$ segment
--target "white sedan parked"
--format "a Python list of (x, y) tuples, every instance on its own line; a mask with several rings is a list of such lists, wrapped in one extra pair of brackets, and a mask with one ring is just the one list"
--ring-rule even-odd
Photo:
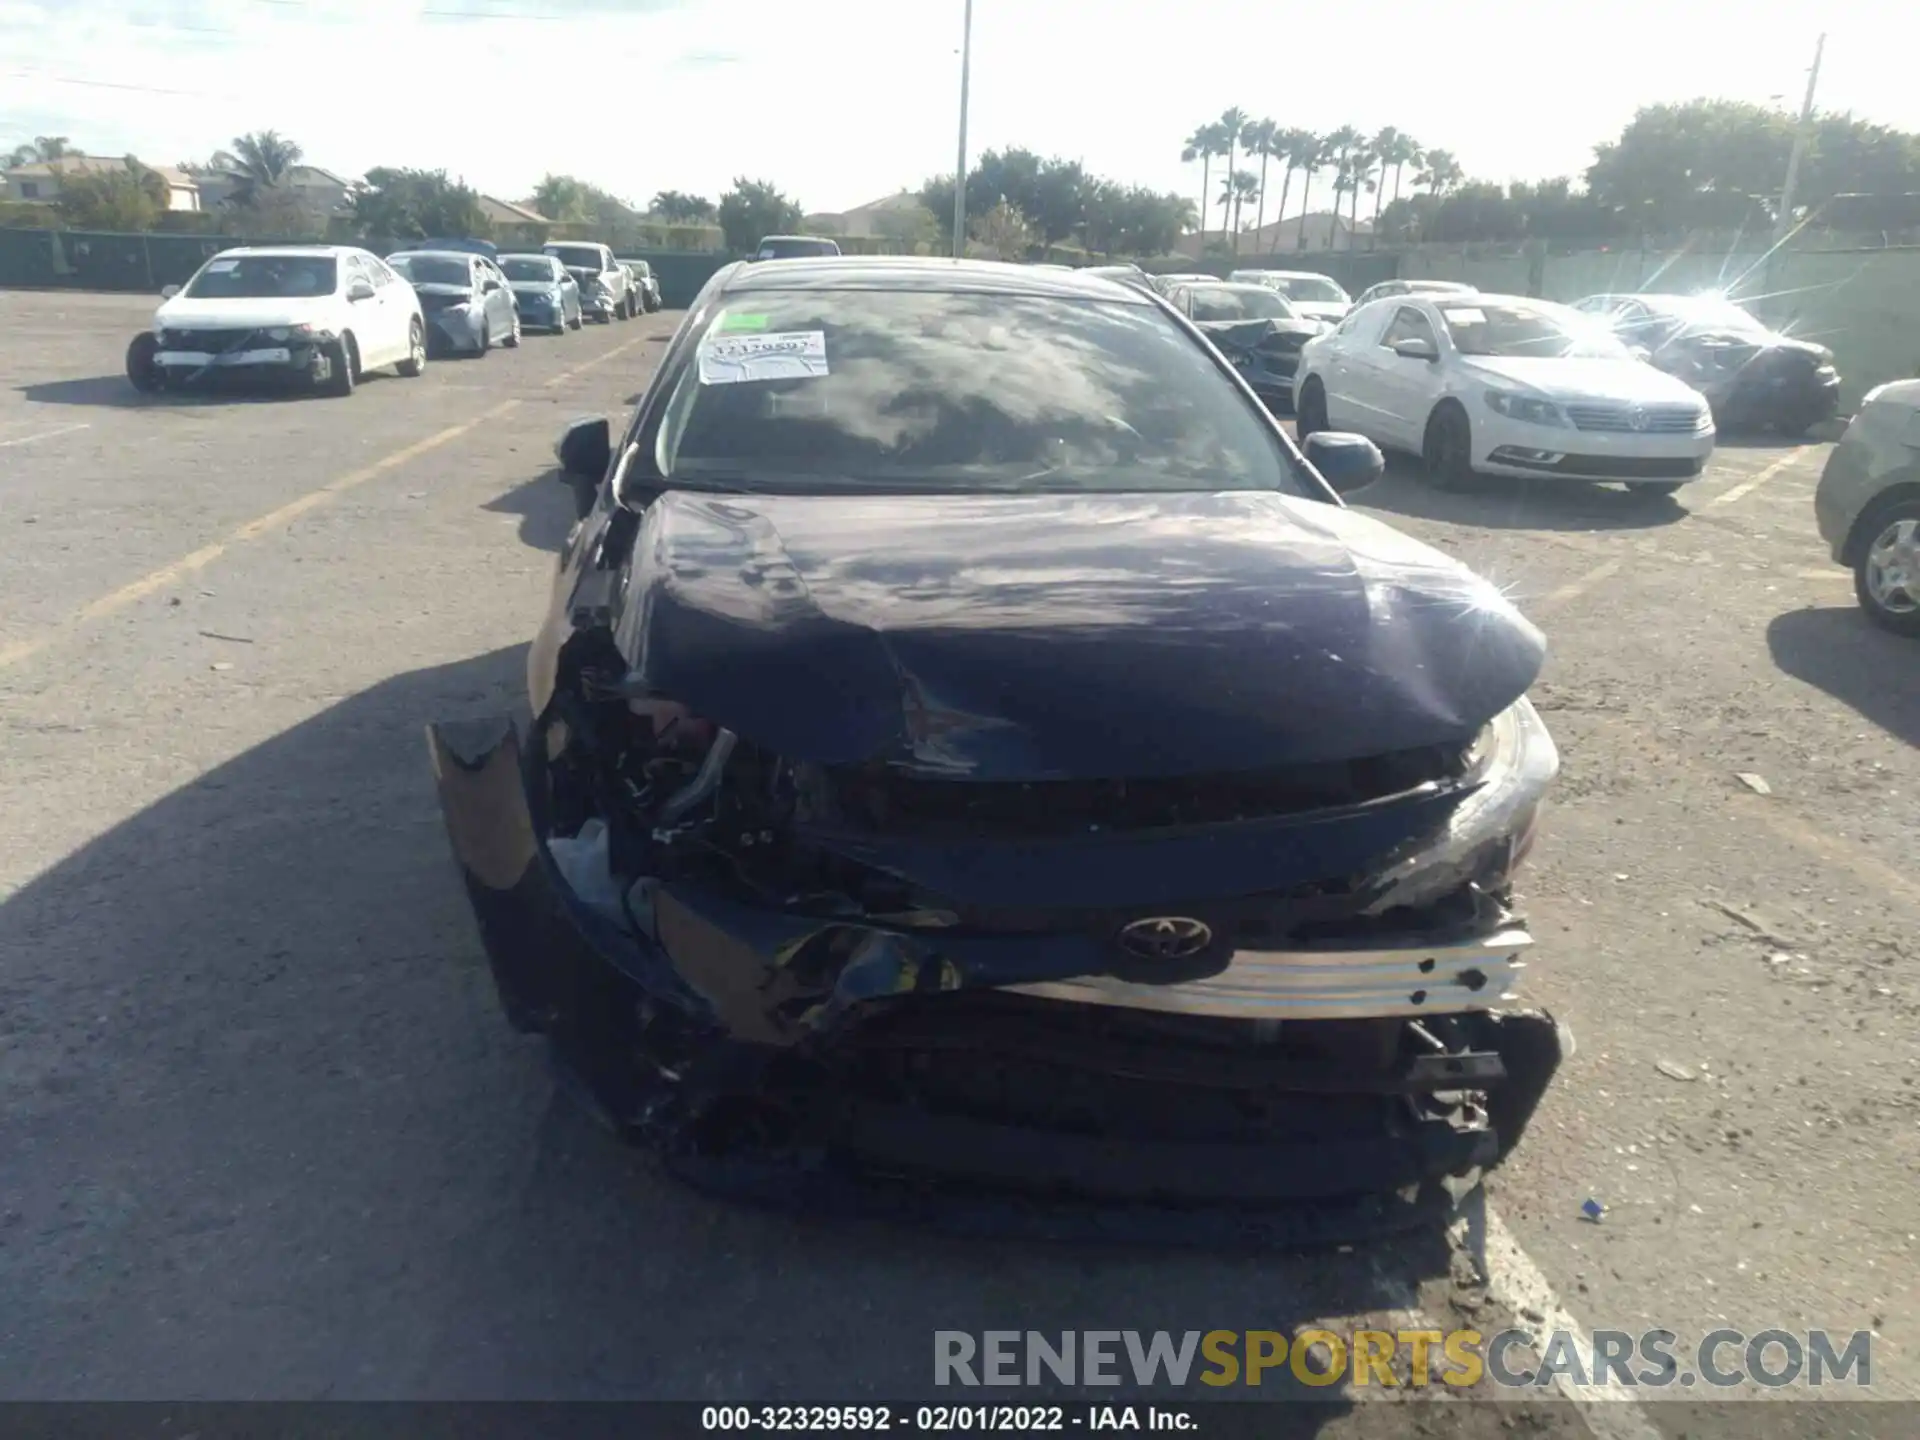
[(211, 257), (183, 287), (167, 287), (149, 332), (135, 338), (127, 354), (127, 374), (137, 388), (148, 391), (228, 374), (277, 375), (303, 380), (335, 394), (350, 394), (360, 376), (369, 369), (394, 364), (403, 375), (419, 375), (426, 360), (426, 330), (415, 291), (371, 252), (343, 245), (233, 248)]
[(1466, 484), (1476, 472), (1531, 478), (1562, 477), (1623, 482), (1666, 495), (1699, 476), (1714, 446), (1715, 432), (1707, 401), (1687, 384), (1646, 364), (1588, 318), (1551, 302), (1519, 297), (1477, 294), (1391, 297), (1355, 309), (1335, 331), (1307, 343), (1299, 366), (1296, 399), (1299, 435), (1326, 429), (1361, 433), (1381, 445), (1421, 456), (1432, 481), (1444, 489)]

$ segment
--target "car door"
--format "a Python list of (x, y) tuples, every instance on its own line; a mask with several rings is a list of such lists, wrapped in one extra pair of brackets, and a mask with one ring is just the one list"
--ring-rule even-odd
[[(359, 252), (347, 251), (341, 256), (341, 295), (346, 298), (347, 323), (351, 328), (362, 368), (373, 368), (390, 362), (392, 357), (391, 324), (372, 273)], [(365, 285), (374, 291), (370, 297), (356, 300), (350, 298), (357, 285)]]
[(368, 252), (355, 257), (362, 272), (374, 287), (377, 310), (379, 363), (398, 362), (410, 353), (410, 326), (413, 316), (412, 292), (385, 263)]
[[(1399, 305), (1377, 342), (1367, 350), (1367, 392), (1377, 417), (1378, 437), (1385, 443), (1412, 448), (1423, 438), (1427, 418), (1438, 395), (1441, 366), (1438, 357), (1444, 353), (1437, 327), (1422, 306), (1408, 303)], [(1392, 347), (1407, 339), (1423, 340), (1433, 347), (1434, 361), (1398, 355)]]
[(549, 257), (556, 281), (560, 287), (563, 319), (570, 315), (577, 320), (581, 317), (581, 299), (577, 281), (570, 271), (557, 259)]
[(1358, 356), (1370, 346), (1385, 323), (1390, 306), (1374, 305), (1350, 313), (1329, 337), (1317, 343), (1317, 367), (1323, 386), (1328, 424), (1332, 429), (1347, 430), (1371, 436), (1374, 432), (1372, 415), (1356, 394)]

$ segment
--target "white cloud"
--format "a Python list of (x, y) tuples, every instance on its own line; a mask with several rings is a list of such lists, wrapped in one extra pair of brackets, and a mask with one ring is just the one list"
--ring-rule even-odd
[[(961, 0), (121, 0), (0, 0), (0, 146), (55, 132), (90, 150), (168, 161), (204, 155), (241, 132), (272, 127), (299, 140), (313, 162), (355, 174), (377, 164), (442, 166), (488, 192), (519, 197), (547, 170), (573, 172), (638, 201), (665, 187), (716, 195), (738, 174), (774, 180), (812, 209), (846, 209), (953, 166)], [(1619, 0), (1600, 11), (1500, 0), (1457, 0), (1434, 18), (1395, 0), (1355, 0), (1303, 22), (1265, 0), (1138, 0), (1131, 8), (1085, 0), (976, 0), (972, 148), (1024, 144), (1156, 188), (1198, 191), (1198, 169), (1178, 164), (1181, 137), (1229, 104), (1311, 129), (1392, 124), (1456, 153), (1471, 172), (1503, 178), (1577, 172), (1640, 104), (1710, 93), (1756, 100), (1798, 95), (1817, 26), (1830, 31), (1822, 104), (1920, 130), (1920, 106), (1879, 0), (1775, 8), (1763, 26), (1739, 0)]]

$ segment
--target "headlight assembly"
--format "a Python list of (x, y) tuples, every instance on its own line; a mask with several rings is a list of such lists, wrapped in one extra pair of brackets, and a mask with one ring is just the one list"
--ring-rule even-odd
[(1385, 867), (1383, 892), (1369, 908), (1371, 913), (1432, 903), (1470, 880), (1489, 876), (1503, 881), (1521, 861), (1532, 844), (1541, 804), (1558, 771), (1558, 748), (1529, 700), (1524, 696), (1486, 725), (1470, 759), (1469, 781), (1476, 787), (1457, 805), (1442, 828), (1407, 842)]
[(1567, 418), (1557, 405), (1548, 400), (1512, 391), (1490, 389), (1485, 392), (1486, 404), (1497, 413), (1521, 422), (1564, 428), (1569, 424)]

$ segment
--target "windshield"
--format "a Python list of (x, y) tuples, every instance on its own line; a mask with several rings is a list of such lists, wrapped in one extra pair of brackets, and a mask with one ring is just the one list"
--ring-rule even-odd
[(836, 242), (823, 239), (793, 238), (776, 238), (764, 239), (757, 252), (757, 259), (771, 259), (837, 255), (839, 251)]
[(1465, 356), (1514, 358), (1527, 357), (1572, 357), (1624, 358), (1628, 353), (1618, 340), (1587, 318), (1558, 306), (1481, 302), (1448, 303), (1437, 306), (1456, 350)]
[(1302, 496), (1316, 493), (1264, 415), (1242, 397), (1207, 351), (1150, 306), (998, 294), (812, 290), (742, 294), (714, 319), (674, 380), (654, 451), (660, 472), (678, 486), (779, 491), (1090, 491), (1275, 489)]
[(543, 259), (521, 259), (509, 258), (502, 261), (502, 269), (509, 280), (517, 282), (551, 282), (556, 278), (552, 261)]
[(214, 257), (190, 282), (183, 293), (194, 298), (287, 298), (333, 294), (337, 284), (337, 261), (331, 256), (251, 255)]
[(1206, 323), (1245, 320), (1293, 318), (1298, 314), (1283, 294), (1265, 287), (1252, 285), (1243, 287), (1198, 287), (1189, 291), (1192, 317), (1196, 322)]
[(598, 274), (602, 268), (602, 255), (596, 247), (558, 245), (549, 248), (548, 253), (559, 258), (564, 265), (571, 269), (586, 269)]
[(1661, 297), (1646, 301), (1648, 308), (1657, 316), (1675, 319), (1692, 328), (1724, 329), (1747, 333), (1766, 333), (1766, 327), (1736, 303), (1719, 296), (1708, 295), (1688, 297)]
[(1349, 297), (1337, 283), (1328, 278), (1315, 276), (1299, 276), (1295, 277), (1274, 277), (1265, 282), (1277, 288), (1293, 300), (1314, 303), (1349, 303)]
[(388, 264), (409, 281), (416, 284), (442, 284), (471, 288), (471, 263), (463, 259), (425, 255), (397, 255), (388, 257)]

